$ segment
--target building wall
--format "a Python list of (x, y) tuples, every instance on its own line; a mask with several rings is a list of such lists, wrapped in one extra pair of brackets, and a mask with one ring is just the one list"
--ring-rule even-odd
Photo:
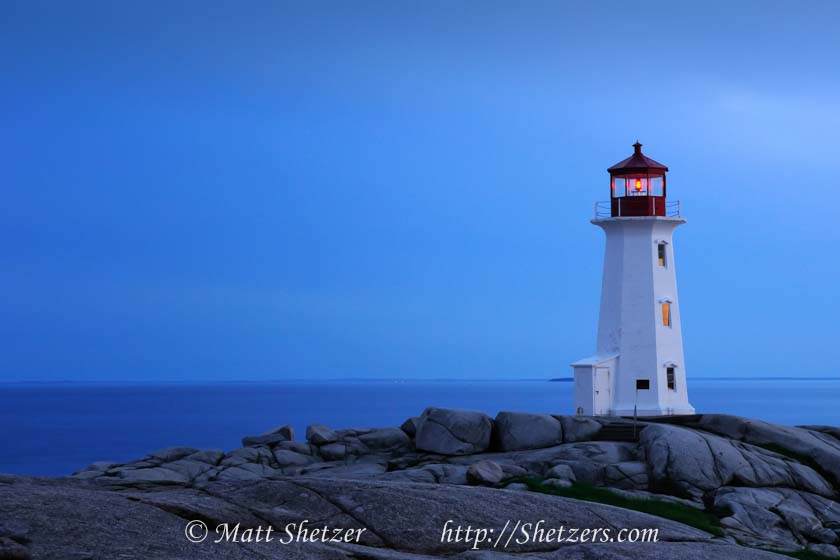
[(594, 402), (593, 371), (593, 366), (573, 366), (574, 376), (574, 398), (575, 414), (581, 414), (590, 416), (594, 414)]
[(574, 373), (574, 411), (576, 414), (595, 415), (595, 400), (594, 371), (596, 367), (604, 367), (610, 370), (611, 393), (615, 391), (615, 377), (617, 373), (617, 360), (613, 357), (605, 357), (600, 359), (596, 357), (583, 363), (576, 363), (572, 365)]
[[(672, 235), (675, 228), (683, 223), (684, 219), (657, 217), (623, 217), (592, 221), (607, 233), (597, 347), (597, 355), (619, 354), (613, 370), (613, 414), (633, 414), (635, 404), (640, 414), (692, 413), (687, 396), (680, 316)], [(667, 390), (666, 364), (675, 363), (677, 392)], [(661, 302), (664, 298), (670, 300), (671, 327), (663, 326), (661, 314)], [(666, 242), (666, 267), (658, 266), (658, 241)], [(638, 402), (635, 388), (637, 379), (649, 379), (650, 390), (638, 392)]]

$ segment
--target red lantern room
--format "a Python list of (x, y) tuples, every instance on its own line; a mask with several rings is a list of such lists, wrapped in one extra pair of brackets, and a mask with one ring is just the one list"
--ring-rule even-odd
[(644, 155), (641, 150), (642, 144), (637, 141), (633, 146), (634, 150), (633, 155), (609, 168), (611, 184), (611, 217), (640, 216), (665, 216), (669, 214), (666, 199), (666, 177), (667, 167)]

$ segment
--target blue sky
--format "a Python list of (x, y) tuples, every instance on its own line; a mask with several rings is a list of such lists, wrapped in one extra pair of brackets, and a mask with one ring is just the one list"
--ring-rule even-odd
[(0, 291), (0, 380), (184, 380), (364, 377), (501, 378), (567, 376), (570, 362), (594, 350), (604, 234), (589, 223), (594, 201), (608, 197), (607, 167), (628, 156), (637, 137), (648, 155), (670, 166), (669, 191), (690, 221), (675, 236), (688, 376), (745, 375), (840, 375), (827, 354), (838, 338), (839, 229), (836, 208), (840, 121), (839, 4), (831, 2), (661, 2), (84, 2), (4, 2), (0, 28), (0, 158)]

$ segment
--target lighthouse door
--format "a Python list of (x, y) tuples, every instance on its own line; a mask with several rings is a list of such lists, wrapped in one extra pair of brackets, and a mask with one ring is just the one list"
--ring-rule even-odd
[(593, 386), (594, 394), (594, 415), (607, 415), (610, 411), (611, 396), (610, 371), (608, 367), (595, 367), (594, 372)]

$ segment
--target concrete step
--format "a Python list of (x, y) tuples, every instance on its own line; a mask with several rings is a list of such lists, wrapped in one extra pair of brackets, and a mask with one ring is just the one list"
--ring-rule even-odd
[(635, 426), (631, 423), (618, 422), (615, 422), (604, 425), (593, 440), (603, 441), (639, 442), (639, 433), (646, 427), (642, 424)]

